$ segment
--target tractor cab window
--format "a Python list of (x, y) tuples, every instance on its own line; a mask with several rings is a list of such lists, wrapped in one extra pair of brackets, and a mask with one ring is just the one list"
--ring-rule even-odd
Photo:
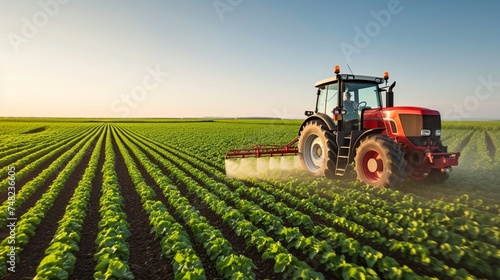
[(337, 105), (338, 84), (331, 84), (329, 85), (325, 85), (324, 87), (320, 88), (320, 93), (318, 97), (316, 113), (321, 113), (330, 114), (332, 111)]
[(346, 113), (343, 118), (346, 131), (357, 130), (362, 126), (360, 126), (362, 111), (365, 109), (381, 108), (378, 85), (373, 83), (353, 82), (346, 82), (344, 85), (344, 101), (343, 103)]
[[(379, 89), (378, 85), (373, 83), (347, 82), (345, 85), (345, 90), (344, 95), (350, 95), (351, 104), (353, 110), (362, 111), (360, 110), (367, 109), (380, 108), (381, 106), (379, 96)], [(346, 102), (345, 107), (349, 106)]]

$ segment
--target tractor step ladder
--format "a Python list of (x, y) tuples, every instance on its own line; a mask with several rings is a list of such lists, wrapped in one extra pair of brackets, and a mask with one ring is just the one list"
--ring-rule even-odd
[(349, 163), (349, 157), (350, 155), (352, 134), (351, 133), (345, 137), (343, 132), (338, 132), (337, 137), (338, 148), (337, 155), (337, 159), (335, 169), (335, 175), (339, 176), (343, 176), (345, 174), (347, 167)]

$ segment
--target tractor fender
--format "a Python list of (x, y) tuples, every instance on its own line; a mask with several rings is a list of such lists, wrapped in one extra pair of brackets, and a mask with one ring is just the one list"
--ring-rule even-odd
[(356, 150), (359, 146), (362, 140), (363, 140), (367, 137), (373, 135), (384, 134), (382, 133), (386, 130), (385, 126), (380, 128), (374, 128), (362, 131), (358, 133), (353, 133), (353, 139), (351, 139), (351, 151), (349, 159), (349, 163), (350, 161), (351, 163), (355, 156), (356, 152)]
[(308, 122), (316, 120), (320, 120), (321, 121), (327, 125), (329, 130), (334, 131), (332, 130), (337, 130), (337, 126), (334, 122), (332, 118), (328, 115), (323, 113), (316, 113), (306, 118), (308, 119), (304, 120), (299, 129), (298, 135), (300, 136), (301, 132), (303, 128)]

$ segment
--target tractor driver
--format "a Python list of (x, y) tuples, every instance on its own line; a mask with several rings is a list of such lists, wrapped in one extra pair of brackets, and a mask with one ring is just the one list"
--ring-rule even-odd
[(356, 101), (349, 99), (351, 98), (351, 94), (350, 92), (346, 92), (345, 95), (344, 105), (344, 109), (346, 110), (348, 114), (351, 113), (355, 113), (353, 112), (357, 109), (358, 105)]
[(357, 111), (358, 105), (356, 101), (352, 100), (351, 99), (351, 93), (346, 91), (345, 95), (344, 106), (345, 111), (346, 109), (346, 113), (344, 116), (345, 125), (346, 131), (350, 131), (356, 123), (358, 118), (358, 114)]

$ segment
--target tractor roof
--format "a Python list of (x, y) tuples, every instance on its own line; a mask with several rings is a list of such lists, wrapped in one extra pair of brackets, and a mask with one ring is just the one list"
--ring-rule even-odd
[[(381, 77), (366, 76), (362, 75), (345, 74), (341, 74), (342, 80), (345, 81), (363, 81), (374, 82), (379, 84), (383, 83), (384, 79)], [(315, 85), (315, 87), (318, 87), (329, 84), (337, 82), (337, 78), (338, 77), (335, 76), (328, 78), (318, 81)]]

